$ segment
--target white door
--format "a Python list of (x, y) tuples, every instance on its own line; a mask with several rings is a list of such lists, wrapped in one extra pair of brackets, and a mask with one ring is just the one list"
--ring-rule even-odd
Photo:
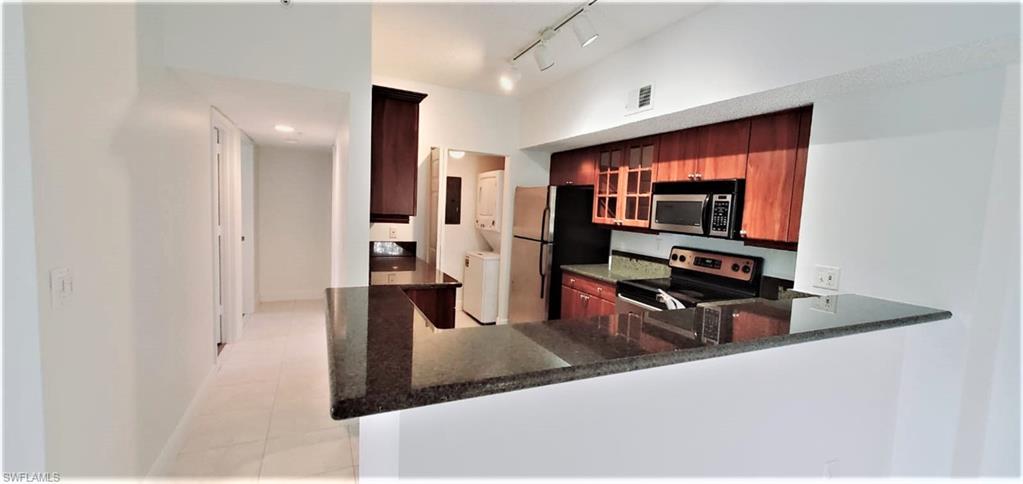
[(213, 222), (214, 240), (214, 303), (215, 307), (214, 338), (215, 344), (223, 343), (223, 321), (224, 317), (223, 304), (223, 264), (225, 249), (223, 237), (224, 213), (224, 191), (223, 187), (225, 162), (224, 158), (224, 146), (225, 138), (224, 131), (221, 127), (213, 126), (212, 131), (213, 151), (212, 156), (213, 170), (213, 188), (214, 218)]
[(255, 240), (254, 236), (255, 220), (255, 178), (254, 145), (247, 137), (243, 137), (240, 162), (241, 174), (242, 222), (241, 232), (242, 260), (242, 311), (245, 316), (255, 312), (256, 289), (255, 260)]
[(440, 150), (434, 146), (430, 153), (430, 210), (428, 223), (429, 227), (427, 257), (429, 262), (433, 264), (437, 264), (438, 236), (438, 220), (439, 192)]

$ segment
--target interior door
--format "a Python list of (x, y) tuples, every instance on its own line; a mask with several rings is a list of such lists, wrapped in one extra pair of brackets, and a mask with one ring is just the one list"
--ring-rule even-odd
[(214, 335), (214, 342), (218, 345), (223, 342), (223, 321), (224, 317), (223, 302), (223, 272), (224, 266), (223, 262), (225, 250), (223, 237), (224, 207), (224, 172), (225, 164), (223, 147), (225, 140), (224, 129), (213, 125), (211, 134), (213, 150), (212, 157), (213, 170), (214, 234), (214, 242), (215, 246), (214, 255), (214, 304), (215, 308)]
[(250, 140), (244, 137), (241, 146), (240, 168), (242, 207), (242, 236), (241, 240), (242, 252), (242, 298), (243, 302), (242, 309), (243, 314), (251, 314), (255, 312), (256, 298), (255, 249), (254, 229), (255, 225), (255, 179), (254, 146)]

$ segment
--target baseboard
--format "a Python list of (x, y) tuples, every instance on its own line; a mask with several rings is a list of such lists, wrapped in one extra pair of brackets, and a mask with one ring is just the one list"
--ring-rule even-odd
[(187, 431), (188, 423), (193, 420), (206, 397), (217, 373), (218, 365), (214, 364), (202, 382), (199, 388), (175, 427), (160, 453), (149, 469), (145, 479), (147, 481), (161, 480), (167, 476), (173, 465), (180, 450), (183, 446)]
[(496, 324), (508, 324), (509, 321), (508, 318), (498, 318)]

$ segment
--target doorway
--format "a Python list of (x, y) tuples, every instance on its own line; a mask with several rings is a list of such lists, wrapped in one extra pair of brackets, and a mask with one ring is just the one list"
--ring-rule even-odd
[(214, 117), (211, 124), (211, 142), (213, 221), (213, 252), (214, 286), (213, 290), (214, 316), (213, 322), (214, 340), (218, 355), (222, 351), (224, 344), (223, 322), (224, 318), (223, 302), (224, 296), (224, 256), (225, 252), (223, 230), (225, 212), (224, 207), (225, 191), (223, 186), (224, 176), (226, 133), (225, 126)]

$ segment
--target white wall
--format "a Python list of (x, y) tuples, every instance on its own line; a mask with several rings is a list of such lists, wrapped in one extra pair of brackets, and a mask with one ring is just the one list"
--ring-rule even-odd
[[(429, 202), (429, 152), (431, 145), (445, 150), (454, 149), (507, 156), (503, 206), (502, 247), (510, 247), (514, 191), (514, 187), (547, 185), (549, 178), (549, 152), (519, 150), (518, 134), (519, 102), (514, 98), (466, 91), (407, 80), (374, 76), (374, 84), (425, 93), (429, 96), (420, 104), (420, 124), (418, 157), (420, 161), (417, 192), (417, 208), (425, 210)], [(505, 251), (506, 256), (501, 259), (498, 321), (506, 321), (510, 275), (510, 252)], [(426, 258), (427, 216), (414, 219), (414, 232), (420, 257)], [(446, 175), (442, 171), (441, 180)]]
[[(477, 176), (484, 172), (504, 169), (504, 157), (490, 156), (467, 152), (462, 159), (447, 158), (447, 177), (461, 177), (461, 215), (460, 224), (445, 224), (443, 214), (446, 203), (442, 200), (438, 205), (438, 218), (443, 227), (442, 265), (439, 269), (460, 281), (464, 281), (464, 258), (467, 251), (494, 251), (475, 227)], [(461, 300), (461, 290), (458, 290), (458, 299)]]
[[(951, 322), (909, 329), (902, 379), (907, 383), (901, 395), (893, 472), (902, 474), (969, 475), (979, 473), (995, 355), (1007, 301), (1019, 302), (1018, 275), (1006, 270), (1019, 260), (1019, 207), (1007, 208), (1006, 199), (1019, 197), (1019, 156), (994, 156), (999, 143), (1019, 144), (1018, 126), (1002, 126), (1003, 111), (1018, 110), (1017, 97), (1005, 93), (1019, 91), (1018, 76), (1007, 86), (1006, 69), (995, 69), (892, 89), (819, 100), (814, 110), (796, 276), (796, 289), (809, 289), (815, 264), (841, 267), (841, 290), (948, 309), (956, 315)], [(1018, 439), (1016, 446), (986, 449), (994, 455), (1019, 455)], [(1018, 345), (1002, 349), (1013, 354), (1018, 368)], [(1019, 379), (1013, 381), (1010, 393), (1018, 393)]]
[[(47, 469), (70, 475), (108, 476), (145, 474), (213, 364), (212, 299), (211, 172), (209, 136), (210, 110), (203, 102), (159, 68), (159, 47), (151, 42), (151, 18), (140, 16), (133, 5), (30, 5), (24, 6), (36, 239), (36, 256), (41, 336)], [(48, 293), (49, 270), (68, 267), (74, 277), (74, 296), (61, 308), (50, 307)]]
[(4, 44), (3, 139), (3, 427), (3, 470), (7, 472), (21, 471), (36, 472), (45, 470), (45, 440), (38, 298), (36, 293), (37, 283), (35, 238), (36, 234), (33, 212), (32, 163), (28, 126), (29, 114), (25, 56), (23, 15), (21, 5), (5, 5), (3, 9)]
[(760, 257), (764, 259), (763, 275), (790, 280), (795, 279), (796, 252), (743, 245), (742, 241), (716, 239), (678, 234), (649, 234), (621, 231), (612, 231), (611, 246), (613, 250), (642, 254), (663, 259), (667, 257), (672, 246), (680, 246)]
[[(641, 120), (769, 90), (958, 45), (1004, 36), (1017, 46), (1019, 34), (1019, 5), (892, 5), (726, 4), (712, 6), (563, 79), (554, 85), (524, 97), (520, 125), (521, 146), (535, 146)], [(626, 117), (623, 110), (628, 91), (650, 82), (654, 82), (654, 109)], [(709, 119), (695, 124), (723, 120)]]
[(330, 284), (330, 241), (332, 160), (330, 152), (326, 150), (259, 146), (256, 153), (257, 175), (256, 204), (259, 301), (272, 301), (322, 298), (324, 289)]

